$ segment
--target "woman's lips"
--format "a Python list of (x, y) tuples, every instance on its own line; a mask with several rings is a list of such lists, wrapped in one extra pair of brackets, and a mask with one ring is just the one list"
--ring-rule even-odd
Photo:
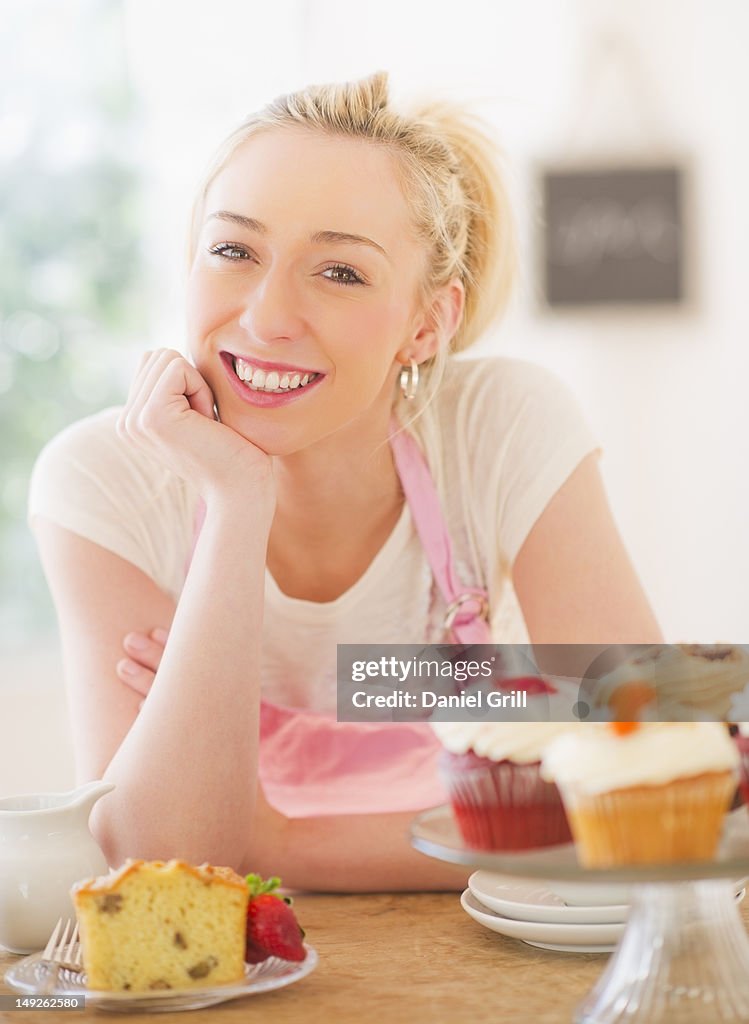
[[(246, 403), (259, 407), (274, 407), (288, 404), (303, 397), (314, 389), (324, 380), (326, 375), (320, 374), (305, 386), (278, 393), (252, 389), (243, 381), (238, 378), (234, 370), (234, 357), (229, 353), (221, 352), (221, 360), (233, 391)], [(278, 368), (280, 364), (265, 364), (274, 369)]]
[(274, 363), (241, 354), (233, 353), (222, 351), (220, 354), (222, 358), (227, 357), (232, 361), (236, 359), (240, 359), (254, 367), (268, 371), (273, 371), (293, 373), (299, 373), (301, 377), (306, 374), (320, 373), (320, 371), (308, 368), (302, 368), (279, 362)]

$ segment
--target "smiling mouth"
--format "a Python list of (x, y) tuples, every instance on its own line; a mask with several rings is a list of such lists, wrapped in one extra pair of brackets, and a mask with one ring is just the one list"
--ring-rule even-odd
[(237, 378), (253, 391), (275, 394), (282, 394), (302, 389), (324, 375), (313, 371), (294, 370), (281, 368), (268, 370), (255, 365), (239, 357), (230, 357), (232, 368)]

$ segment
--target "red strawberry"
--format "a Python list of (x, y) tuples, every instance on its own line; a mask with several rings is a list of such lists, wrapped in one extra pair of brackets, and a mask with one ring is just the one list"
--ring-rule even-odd
[(268, 959), (271, 954), (259, 948), (252, 940), (249, 933), (250, 927), (248, 914), (245, 953), (245, 962), (249, 964), (256, 964), (264, 961)]
[(257, 963), (272, 956), (291, 961), (302, 961), (307, 956), (303, 941), (304, 934), (296, 919), (289, 900), (283, 898), (275, 892), (280, 884), (280, 879), (272, 878), (265, 882), (257, 875), (251, 874), (245, 877), (251, 894), (247, 913), (246, 960), (250, 963)]

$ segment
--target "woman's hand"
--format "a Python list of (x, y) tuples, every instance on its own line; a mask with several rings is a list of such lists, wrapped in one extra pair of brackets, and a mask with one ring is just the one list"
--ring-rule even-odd
[(116, 672), (121, 681), (145, 698), (148, 694), (161, 661), (169, 632), (162, 627), (157, 627), (147, 634), (134, 632), (126, 635), (122, 644), (127, 655), (116, 664)]
[(230, 427), (215, 420), (214, 397), (207, 383), (195, 367), (178, 352), (165, 348), (145, 354), (131, 387), (126, 404), (117, 422), (118, 434), (165, 464), (182, 478), (190, 480), (205, 500), (232, 495), (248, 485), (253, 494), (273, 498), (273, 477), (270, 457)]

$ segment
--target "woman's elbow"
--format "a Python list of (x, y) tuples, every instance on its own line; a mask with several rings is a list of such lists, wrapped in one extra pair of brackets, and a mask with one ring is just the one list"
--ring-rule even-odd
[(158, 822), (137, 822), (115, 812), (102, 813), (91, 819), (91, 831), (109, 866), (116, 869), (129, 858), (135, 859), (167, 861), (171, 859), (179, 859), (191, 864), (207, 863), (238, 868), (245, 862), (247, 847), (247, 831), (238, 831), (235, 822), (230, 825), (195, 830), (174, 819)]

